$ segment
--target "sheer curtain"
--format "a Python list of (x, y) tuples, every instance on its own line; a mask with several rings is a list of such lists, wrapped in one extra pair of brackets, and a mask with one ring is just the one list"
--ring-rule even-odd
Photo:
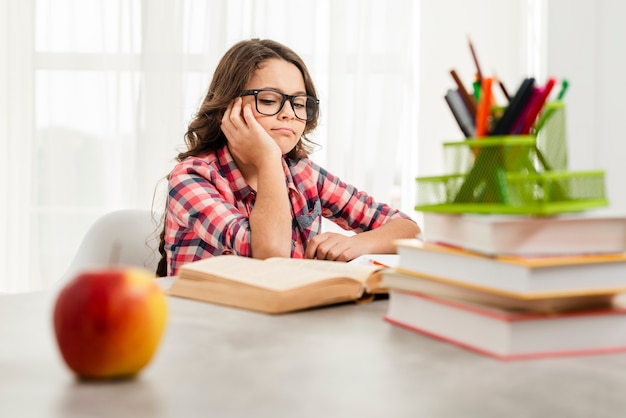
[(161, 212), (165, 193), (163, 180), (183, 143), (183, 134), (206, 89), (217, 61), (234, 42), (254, 37), (271, 38), (289, 45), (305, 59), (318, 87), (322, 109), (321, 123), (313, 139), (322, 146), (311, 157), (354, 185), (411, 213), (413, 202), (417, 122), (417, 74), (419, 2), (371, 0), (237, 0), (0, 0), (2, 28), (0, 32), (0, 78), (4, 87), (0, 100), (0, 161), (3, 172), (5, 200), (0, 206), (1, 232), (4, 242), (0, 261), (5, 268), (0, 280), (0, 291), (14, 292), (44, 288), (59, 278), (68, 265), (89, 225), (103, 213), (120, 208), (150, 208)]

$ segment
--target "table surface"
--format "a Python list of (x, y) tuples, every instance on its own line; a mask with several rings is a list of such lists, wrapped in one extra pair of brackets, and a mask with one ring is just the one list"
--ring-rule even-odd
[(128, 381), (96, 383), (76, 380), (60, 358), (51, 326), (52, 310), (56, 292), (43, 292), (0, 296), (0, 417), (246, 417), (534, 417), (617, 417), (626, 414), (626, 353), (564, 358), (503, 362), (392, 325), (382, 320), (388, 306), (385, 300), (362, 305), (348, 304), (277, 316), (268, 315), (172, 297), (168, 299), (170, 312), (166, 331), (155, 357), (137, 378)]

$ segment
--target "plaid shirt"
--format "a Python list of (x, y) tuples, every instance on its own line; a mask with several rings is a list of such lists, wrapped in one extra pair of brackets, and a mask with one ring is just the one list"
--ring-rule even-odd
[[(227, 149), (223, 147), (216, 152), (197, 157), (189, 157), (176, 165), (169, 177), (168, 209), (166, 219), (165, 249), (168, 261), (168, 274), (174, 275), (182, 264), (215, 255), (228, 254), (251, 256), (250, 231), (249, 217), (257, 194), (246, 182)], [(359, 232), (375, 229), (391, 219), (410, 217), (384, 204), (378, 203), (370, 196), (345, 183), (310, 160), (306, 158), (300, 160), (282, 159), (292, 211), (292, 242), (291, 257), (303, 259), (309, 238), (320, 233), (322, 216), (331, 220), (344, 229)]]

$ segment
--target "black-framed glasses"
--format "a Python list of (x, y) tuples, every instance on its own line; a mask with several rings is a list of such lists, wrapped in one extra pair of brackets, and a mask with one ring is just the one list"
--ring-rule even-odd
[(283, 107), (286, 101), (289, 101), (296, 117), (301, 120), (308, 121), (314, 119), (317, 114), (319, 107), (319, 100), (314, 97), (306, 95), (287, 95), (275, 90), (269, 89), (260, 89), (258, 90), (246, 90), (241, 93), (241, 96), (247, 96), (251, 95), (255, 96), (255, 101), (256, 111), (262, 115), (271, 116), (278, 114)]

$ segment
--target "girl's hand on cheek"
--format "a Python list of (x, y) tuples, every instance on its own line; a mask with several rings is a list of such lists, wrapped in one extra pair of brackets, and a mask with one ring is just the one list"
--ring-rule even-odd
[(221, 127), (227, 139), (230, 151), (237, 158), (245, 164), (257, 165), (264, 159), (273, 156), (281, 156), (281, 150), (273, 139), (257, 121), (253, 114), (251, 105), (248, 104), (242, 107), (242, 99), (237, 97), (227, 108), (222, 119)]

